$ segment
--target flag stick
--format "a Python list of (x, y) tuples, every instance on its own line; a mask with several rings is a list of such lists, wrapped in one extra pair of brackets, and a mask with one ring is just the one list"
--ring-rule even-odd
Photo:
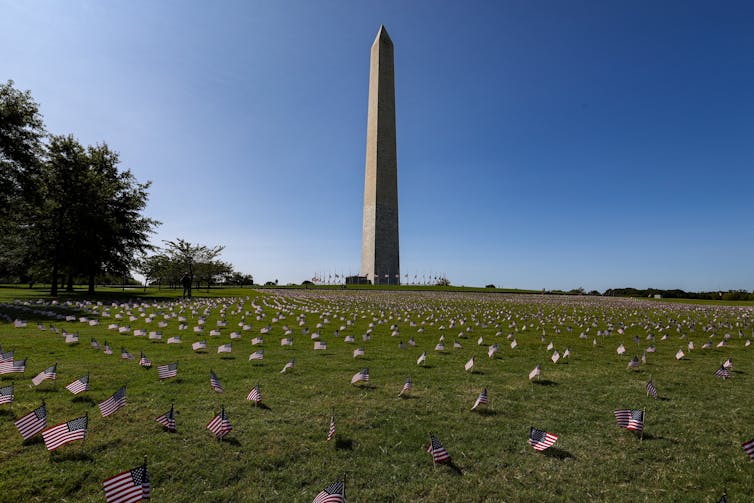
[[(646, 390), (646, 394), (647, 398), (649, 396), (649, 392), (647, 388)], [(653, 382), (652, 378), (652, 374), (650, 374), (650, 381), (648, 382)]]
[(84, 445), (87, 437), (88, 431), (88, 412), (86, 412), (85, 416), (87, 419), (87, 427), (84, 433), (84, 436), (82, 440), (81, 450), (83, 453), (84, 447)]
[(644, 427), (646, 424), (646, 408), (643, 409), (642, 420), (643, 424), (641, 434), (640, 439), (643, 443), (643, 439)]

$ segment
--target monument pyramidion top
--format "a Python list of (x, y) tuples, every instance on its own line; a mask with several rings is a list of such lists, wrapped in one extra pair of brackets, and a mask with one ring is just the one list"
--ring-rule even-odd
[(392, 41), (384, 25), (380, 25), (378, 32), (373, 45), (379, 42), (384, 44), (388, 44), (392, 45)]

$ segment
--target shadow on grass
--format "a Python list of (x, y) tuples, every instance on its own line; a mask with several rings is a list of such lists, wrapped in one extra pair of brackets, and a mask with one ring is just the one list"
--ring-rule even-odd
[(658, 396), (657, 401), (662, 401), (664, 402), (671, 401), (671, 398), (667, 397), (664, 397)]
[(544, 379), (540, 380), (533, 381), (534, 384), (542, 386), (555, 386), (559, 385), (558, 383), (550, 380)]
[(34, 391), (37, 393), (46, 393), (44, 394), (51, 393), (57, 393), (61, 390), (59, 388), (49, 387), (40, 388), (35, 386)]
[(75, 396), (71, 401), (74, 403), (85, 403), (92, 407), (96, 405), (96, 403), (92, 398), (84, 396)]
[(39, 435), (25, 440), (22, 443), (23, 446), (27, 446), (39, 444), (43, 443), (43, 438)]
[(424, 364), (426, 365), (418, 365), (419, 368), (430, 369), (435, 368), (435, 366), (433, 365), (428, 365)]
[(262, 403), (257, 403), (254, 408), (262, 409), (263, 410), (269, 411), (273, 410), (266, 404)]
[(494, 410), (486, 408), (479, 408), (475, 410), (479, 415), (484, 416), (495, 416), (499, 413), (498, 412)]
[(462, 471), (452, 460), (447, 463), (444, 464), (450, 469), (453, 474), (460, 476), (464, 475)]
[(237, 358), (234, 356), (221, 356), (220, 359), (223, 360), (234, 360)]
[(233, 437), (226, 437), (221, 440), (221, 443), (226, 443), (237, 447), (242, 446), (240, 442), (237, 438)]
[(12, 410), (8, 409), (0, 409), (0, 417), (15, 417), (15, 415)]
[[(665, 438), (661, 436), (656, 436), (646, 432), (644, 432), (643, 436), (643, 440), (649, 441), (656, 440), (665, 440)], [(637, 433), (637, 435), (636, 433), (637, 438), (642, 439), (641, 435)]]
[(94, 458), (88, 453), (84, 451), (79, 449), (80, 450), (72, 450), (59, 453), (56, 451), (51, 454), (50, 460), (55, 463), (69, 461), (80, 461), (93, 462)]
[(541, 452), (545, 455), (545, 456), (561, 460), (570, 459), (575, 459), (575, 456), (569, 452), (555, 447), (551, 447)]
[(335, 442), (335, 450), (353, 450), (354, 443), (352, 439), (348, 438), (336, 437)]

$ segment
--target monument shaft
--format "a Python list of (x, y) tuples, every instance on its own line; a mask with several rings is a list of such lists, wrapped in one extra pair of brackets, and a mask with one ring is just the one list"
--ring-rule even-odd
[(374, 284), (400, 284), (398, 214), (397, 163), (395, 109), (394, 61), (393, 43), (382, 25), (371, 48), (365, 180), (361, 276), (365, 276)]

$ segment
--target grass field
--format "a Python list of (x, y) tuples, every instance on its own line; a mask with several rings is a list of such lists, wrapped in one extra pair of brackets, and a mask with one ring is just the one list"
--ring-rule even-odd
[[(0, 312), (29, 321), (26, 329), (0, 323), (0, 345), (28, 361), (25, 374), (2, 375), (2, 386), (15, 383), (15, 403), (0, 406), (0, 461), (4, 501), (104, 501), (101, 481), (141, 463), (148, 456), (153, 501), (311, 501), (320, 490), (345, 475), (348, 501), (717, 501), (726, 489), (730, 501), (749, 501), (754, 483), (754, 467), (740, 445), (754, 436), (753, 347), (744, 347), (754, 328), (754, 309), (750, 306), (717, 306), (620, 299), (431, 292), (275, 291), (222, 291), (223, 297), (196, 299), (190, 303), (174, 299), (146, 299), (142, 305), (118, 303), (115, 292), (99, 297), (102, 305), (81, 303), (47, 307), (40, 298), (13, 305), (8, 301), (19, 291), (0, 292), (5, 300)], [(44, 401), (48, 408), (48, 427), (89, 413), (88, 439), (63, 446), (51, 456), (38, 436), (24, 443), (12, 422)], [(613, 409), (646, 409), (644, 437), (616, 426)], [(127, 406), (110, 417), (101, 418), (97, 405), (127, 382)], [(431, 431), (444, 444), (457, 468), (434, 466), (426, 449)], [(224, 404), (234, 430), (219, 442), (204, 427)], [(560, 436), (554, 447), (539, 453), (526, 444), (530, 425)], [(108, 329), (110, 323), (164, 332), (160, 342)], [(100, 320), (99, 326), (50, 319), (31, 310), (47, 310)], [(154, 419), (168, 410), (174, 401), (178, 433), (166, 433)], [(58, 380), (33, 387), (31, 377), (57, 361)], [(64, 386), (89, 372), (92, 390), (74, 397)], [(653, 343), (657, 349), (637, 371), (625, 368), (629, 360)], [(178, 378), (159, 382), (155, 366), (178, 361)], [(731, 355), (734, 363), (733, 378), (723, 381), (712, 374)], [(258, 381), (266, 407), (256, 407), (244, 398)], [(490, 406), (480, 411), (469, 411), (483, 387), (489, 390)], [(80, 344), (68, 345), (50, 326), (80, 333)], [(241, 332), (229, 356), (215, 353), (233, 331)], [(367, 366), (371, 374), (368, 385), (350, 385), (351, 376)], [(550, 360), (549, 342), (561, 353), (568, 347), (572, 356), (554, 365)], [(219, 376), (226, 392), (216, 394), (209, 386), (210, 368)], [(294, 347), (280, 347), (284, 324), (294, 332)], [(91, 336), (113, 348), (111, 357), (89, 346)], [(331, 408), (335, 408), (336, 440), (326, 443)], [(318, 332), (329, 347), (324, 351), (314, 351), (310, 333)], [(647, 398), (645, 386), (651, 374), (661, 399)], [(412, 377), (413, 390), (408, 397), (398, 397), (407, 375)], [(531, 383), (527, 376), (537, 363), (542, 365), (542, 379)], [(149, 371), (138, 366), (140, 350), (155, 363)], [(194, 353), (190, 343), (207, 339), (208, 352)], [(217, 338), (208, 335), (222, 317), (228, 321)], [(266, 357), (260, 362), (248, 361), (248, 355), (263, 347)], [(199, 317), (207, 313), (204, 333), (193, 333)], [(136, 356), (134, 362), (119, 359), (121, 346)], [(296, 358), (292, 373), (279, 373), (289, 359)], [(262, 346), (250, 343), (268, 325)], [(501, 348), (492, 360), (486, 355), (493, 342)], [(366, 357), (353, 359), (352, 351), (364, 346)], [(425, 366), (415, 364), (423, 350), (429, 355)], [(473, 372), (464, 372), (464, 364), (475, 355)], [(168, 346), (166, 339), (180, 334), (182, 343)], [(178, 315), (187, 317), (187, 330), (179, 330)], [(441, 336), (445, 337), (445, 351), (433, 351)], [(674, 355), (682, 346), (688, 357), (676, 362)], [(615, 352), (621, 342), (628, 350), (622, 357)], [(247, 331), (237, 326), (246, 312)], [(398, 349), (412, 337), (417, 345)], [(370, 341), (361, 339), (373, 323)], [(729, 333), (727, 347), (715, 347)], [(399, 336), (391, 336), (391, 325), (398, 325)]]

